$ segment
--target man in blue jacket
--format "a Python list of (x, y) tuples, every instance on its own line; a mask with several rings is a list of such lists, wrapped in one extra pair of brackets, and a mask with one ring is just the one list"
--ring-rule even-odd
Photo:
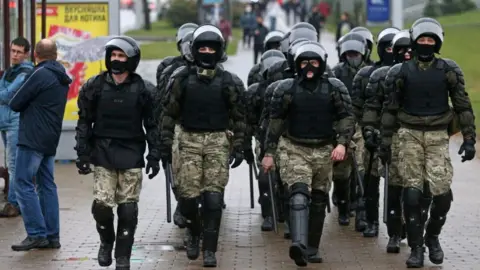
[[(26, 78), (24, 83), (17, 91), (9, 103), (10, 108), (16, 112), (20, 112), (20, 122), (15, 177), (15, 190), (25, 226), (28, 236), (20, 243), (12, 246), (13, 251), (26, 251), (37, 248), (60, 248), (59, 235), (59, 207), (57, 189), (54, 179), (54, 161), (57, 147), (59, 142), (69, 86), (72, 81), (67, 74), (63, 66), (57, 62), (57, 49), (54, 41), (44, 39), (37, 43), (35, 49), (35, 57), (37, 64), (32, 73)], [(34, 175), (36, 179), (36, 192), (33, 181)]]
[(2, 210), (0, 210), (0, 217), (16, 217), (20, 215), (19, 207), (17, 201), (14, 188), (15, 182), (15, 169), (19, 122), (19, 114), (11, 110), (8, 103), (14, 94), (24, 82), (25, 78), (33, 69), (33, 64), (25, 59), (29, 58), (30, 44), (24, 37), (18, 37), (11, 42), (10, 49), (10, 61), (12, 65), (4, 73), (0, 80), (0, 131), (4, 145), (7, 151), (5, 157), (9, 175), (9, 186), (7, 202)]

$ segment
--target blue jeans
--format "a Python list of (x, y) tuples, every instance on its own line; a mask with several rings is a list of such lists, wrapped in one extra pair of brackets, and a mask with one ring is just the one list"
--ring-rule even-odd
[[(59, 231), (60, 227), (59, 220), (59, 204), (58, 200), (57, 187), (54, 181), (54, 156), (48, 156), (26, 147), (19, 146), (17, 150), (17, 155), (16, 160), (17, 164), (16, 177), (16, 193), (17, 199), (22, 215), (24, 223), (28, 236), (38, 238), (59, 239)], [(36, 192), (33, 180), (34, 176), (36, 183)]]
[(276, 29), (276, 17), (272, 17), (274, 16), (270, 17), (270, 31), (275, 31)]
[(9, 185), (8, 196), (7, 201), (16, 207), (18, 207), (15, 190), (14, 188), (15, 184), (15, 170), (17, 148), (18, 136), (18, 129), (7, 130), (1, 131), (1, 135), (6, 151), (6, 155), (5, 157), (9, 175)]

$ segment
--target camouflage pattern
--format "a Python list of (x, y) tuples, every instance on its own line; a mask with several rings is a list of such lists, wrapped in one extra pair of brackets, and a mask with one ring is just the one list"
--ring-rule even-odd
[(361, 127), (357, 123), (355, 133), (352, 138), (352, 142), (355, 146), (355, 155), (357, 162), (358, 168), (356, 168), (360, 171), (365, 171), (363, 159), (365, 151), (363, 135), (362, 136), (362, 131)]
[(364, 142), (360, 126), (356, 124), (356, 130), (349, 145), (349, 148), (347, 154), (347, 159), (341, 162), (335, 162), (333, 170), (333, 180), (342, 180), (346, 181), (350, 179), (352, 171), (353, 165), (353, 160), (350, 156), (355, 155), (359, 171), (364, 171), (364, 163), (363, 159), (365, 154)]
[[(164, 103), (164, 109), (161, 122), (161, 150), (167, 152), (171, 152), (172, 148), (175, 126), (180, 117), (182, 105), (182, 96), (187, 86), (187, 79), (191, 72), (196, 72), (196, 67), (181, 67), (171, 77), (167, 91), (167, 96)], [(236, 151), (243, 152), (245, 140), (246, 121), (244, 103), (244, 95), (245, 89), (242, 81), (236, 75), (224, 70), (220, 67), (217, 67), (215, 76), (223, 76), (223, 81), (225, 96), (228, 97), (228, 105), (233, 136), (232, 141), (232, 146)]]
[[(270, 110), (270, 121), (267, 129), (265, 150), (266, 154), (275, 155), (279, 138), (283, 135), (286, 125), (286, 120), (288, 116), (289, 107), (296, 92), (299, 91), (308, 91), (299, 86), (294, 87), (296, 84), (296, 79), (285, 79), (276, 88), (271, 101)], [(337, 143), (346, 145), (351, 141), (355, 128), (350, 97), (344, 84), (336, 78), (322, 78), (318, 83), (328, 84), (330, 88), (329, 94), (331, 95), (332, 104), (335, 109), (335, 118), (339, 120), (335, 127), (337, 134)], [(325, 139), (301, 139), (290, 136), (287, 131), (285, 135), (298, 143), (316, 145), (326, 143)], [(324, 87), (319, 87), (314, 91), (320, 91)]]
[(453, 168), (449, 154), (449, 137), (446, 130), (436, 131), (422, 131), (409, 129), (401, 127), (398, 132), (399, 140), (399, 161), (398, 165), (400, 175), (404, 182), (404, 187), (411, 188), (415, 188), (423, 191), (424, 182), (428, 182), (431, 192), (433, 196), (444, 194), (450, 190), (453, 176)]
[(332, 71), (335, 77), (344, 83), (344, 84), (348, 90), (349, 94), (352, 95), (352, 91), (353, 81), (355, 76), (361, 68), (365, 67), (367, 65), (363, 62), (358, 68), (354, 68), (349, 65), (348, 63), (344, 62), (340, 62), (332, 68)]
[(264, 98), (264, 105), (261, 116), (260, 117), (259, 124), (259, 128), (263, 131), (261, 132), (265, 133), (269, 122), (271, 102), (275, 88), (280, 84), (281, 80), (280, 81), (276, 81), (270, 84), (265, 91)]
[[(392, 151), (391, 162), (389, 165), (389, 183), (387, 183), (391, 186), (404, 186), (404, 180), (400, 174), (399, 171), (399, 163), (400, 143), (398, 133), (395, 133), (392, 138), (392, 142), (391, 149)], [(379, 162), (381, 176), (385, 176), (385, 169), (383, 165)]]
[[(401, 125), (406, 124), (412, 127), (417, 126), (421, 129), (429, 128), (439, 126), (443, 126), (447, 127), (454, 120), (454, 113), (458, 116), (458, 120), (464, 140), (471, 140), (475, 141), (476, 137), (475, 124), (475, 119), (472, 108), (470, 99), (465, 89), (465, 82), (463, 73), (459, 66), (452, 60), (441, 58), (436, 58), (430, 63), (421, 63), (415, 59), (406, 62), (402, 64), (394, 65), (388, 72), (385, 82), (385, 93), (386, 99), (384, 105), (384, 111), (382, 115), (382, 145), (389, 146), (392, 144), (392, 138), (398, 121)], [(445, 70), (446, 81), (453, 110), (450, 110), (443, 114), (435, 116), (422, 117), (410, 115), (402, 110), (401, 98), (406, 77), (405, 71), (401, 66), (413, 60), (419, 69), (424, 70), (434, 68)]]
[(178, 143), (179, 155), (178, 160), (181, 166), (177, 174), (178, 191), (180, 196), (186, 198), (194, 198), (199, 196), (203, 191), (218, 192), (223, 192), (229, 178), (229, 167), (230, 143), (228, 139), (227, 132), (203, 133), (197, 133), (187, 132), (184, 130), (178, 135)]
[(94, 167), (93, 176), (94, 180), (93, 191), (94, 200), (112, 208), (119, 204), (130, 202), (138, 202), (142, 186), (142, 176), (143, 178), (142, 168), (138, 168), (123, 170), (113, 170), (97, 166)]
[(179, 170), (181, 167), (181, 163), (179, 162), (179, 158), (180, 154), (179, 153), (178, 142), (178, 138), (180, 135), (182, 131), (181, 127), (180, 125), (176, 125), (174, 131), (175, 132), (174, 139), (172, 147), (172, 173), (174, 177), (175, 180)]
[[(164, 58), (160, 63), (157, 68), (156, 77), (157, 82), (157, 86), (164, 87), (166, 87), (166, 84), (162, 81), (166, 78), (162, 78), (162, 75), (166, 68), (173, 64), (178, 65), (176, 64), (181, 63), (183, 64), (177, 66), (177, 68), (181, 66), (185, 65), (185, 61), (182, 56), (171, 56)], [(166, 79), (168, 80), (168, 76)], [(162, 88), (158, 88), (159, 90)], [(172, 69), (175, 70), (176, 68)]]
[(289, 67), (288, 62), (286, 59), (285, 61), (281, 61), (274, 64), (270, 67), (269, 67), (267, 71), (266, 78), (267, 84), (270, 84), (277, 81), (289, 78), (293, 78), (295, 74), (295, 72)]
[(310, 147), (299, 145), (286, 138), (280, 138), (278, 146), (278, 153), (279, 171), (282, 181), (288, 185), (289, 187), (296, 183), (304, 183), (310, 186), (310, 190), (320, 190), (327, 193), (330, 191), (332, 178), (332, 163), (331, 154), (333, 150), (333, 145), (328, 145), (320, 147)]
[(263, 108), (264, 92), (261, 88), (266, 86), (262, 83), (255, 83), (250, 85), (247, 90), (245, 94), (246, 112), (247, 124), (249, 131), (254, 136), (258, 139), (260, 134), (259, 130), (259, 126), (261, 115)]
[(262, 82), (264, 79), (261, 73), (262, 65), (261, 63), (258, 63), (254, 65), (249, 72), (247, 82), (247, 86), (249, 87), (253, 84)]

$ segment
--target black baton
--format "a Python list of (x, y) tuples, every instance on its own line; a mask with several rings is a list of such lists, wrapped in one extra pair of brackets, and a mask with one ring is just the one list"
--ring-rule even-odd
[(277, 211), (275, 201), (274, 195), (275, 197), (274, 188), (274, 183), (271, 175), (273, 174), (270, 172), (268, 173), (269, 191), (270, 201), (272, 209), (272, 215), (274, 228), (274, 232), (277, 233), (278, 233), (277, 215)]
[(249, 164), (249, 175), (250, 193), (250, 205), (251, 209), (254, 209), (254, 192), (253, 175), (253, 171), (255, 167), (255, 165), (253, 164)]

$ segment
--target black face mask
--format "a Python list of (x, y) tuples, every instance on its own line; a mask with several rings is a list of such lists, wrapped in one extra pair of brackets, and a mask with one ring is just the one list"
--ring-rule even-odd
[(216, 64), (216, 58), (215, 54), (203, 53), (198, 53), (196, 61), (198, 66), (199, 66), (206, 69), (211, 69), (215, 68)]
[(415, 50), (417, 56), (420, 61), (428, 62), (432, 60), (434, 57), (435, 50), (435, 46), (433, 45), (431, 45), (417, 44)]
[(383, 64), (390, 66), (393, 65), (394, 60), (394, 56), (393, 53), (387, 53), (385, 52), (382, 57), (382, 60)]
[(128, 71), (128, 66), (127, 62), (117, 61), (119, 60), (113, 60), (115, 61), (111, 61), (110, 66), (111, 72), (114, 74), (122, 74)]
[[(303, 79), (308, 81), (312, 81), (317, 79), (319, 74), (319, 68), (317, 68), (313, 66), (309, 63), (308, 65), (304, 67), (301, 71), (301, 75)], [(308, 78), (307, 76), (308, 72), (312, 72), (313, 73), (313, 77), (312, 78)]]

